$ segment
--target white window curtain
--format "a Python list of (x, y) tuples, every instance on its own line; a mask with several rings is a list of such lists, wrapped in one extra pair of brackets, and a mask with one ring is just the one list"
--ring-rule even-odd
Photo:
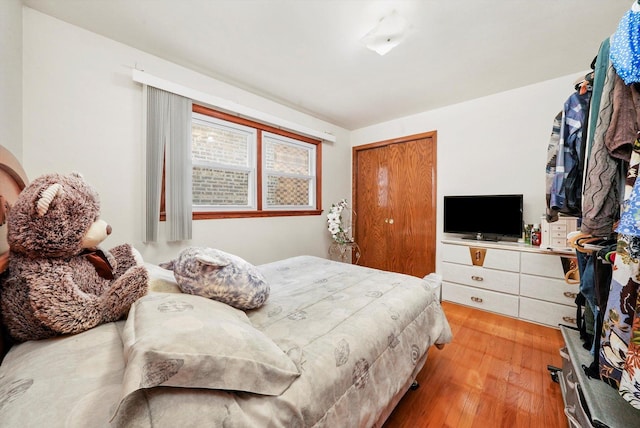
[(167, 241), (177, 241), (192, 239), (192, 181), (191, 158), (191, 132), (192, 100), (148, 85), (147, 90), (147, 107), (146, 118), (147, 126), (146, 157), (146, 191), (145, 242), (157, 242), (163, 169), (163, 160), (166, 164), (165, 203), (167, 230)]

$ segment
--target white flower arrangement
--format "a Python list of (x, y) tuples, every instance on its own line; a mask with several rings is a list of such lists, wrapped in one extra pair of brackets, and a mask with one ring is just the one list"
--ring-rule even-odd
[(350, 235), (351, 227), (343, 227), (342, 213), (347, 208), (347, 199), (342, 199), (337, 203), (332, 205), (327, 216), (328, 231), (331, 233), (333, 240), (337, 243), (342, 244), (354, 242), (352, 237)]

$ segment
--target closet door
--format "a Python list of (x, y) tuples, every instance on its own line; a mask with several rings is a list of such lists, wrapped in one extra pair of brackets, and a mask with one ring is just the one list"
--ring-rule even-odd
[(387, 157), (392, 173), (390, 184), (390, 208), (389, 217), (393, 223), (388, 226), (387, 252), (391, 265), (391, 270), (421, 277), (435, 270), (435, 161), (433, 141), (429, 138), (421, 138), (401, 143), (389, 145)]
[(361, 249), (361, 264), (367, 266), (421, 277), (435, 271), (436, 161), (436, 149), (435, 132), (431, 132), (354, 148), (354, 207), (357, 213), (355, 227), (356, 239)]
[(358, 152), (357, 167), (354, 171), (355, 194), (354, 199), (355, 225), (355, 238), (361, 250), (360, 265), (384, 270), (388, 270), (386, 243), (386, 235), (389, 224), (388, 213), (389, 197), (388, 193), (389, 173), (385, 160), (387, 148), (383, 146), (360, 150)]

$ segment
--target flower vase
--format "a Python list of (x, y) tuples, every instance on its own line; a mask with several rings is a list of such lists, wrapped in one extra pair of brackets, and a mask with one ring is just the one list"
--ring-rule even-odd
[(360, 249), (356, 242), (349, 242), (343, 243), (333, 242), (329, 248), (329, 258), (332, 260), (352, 264), (358, 264), (360, 257)]

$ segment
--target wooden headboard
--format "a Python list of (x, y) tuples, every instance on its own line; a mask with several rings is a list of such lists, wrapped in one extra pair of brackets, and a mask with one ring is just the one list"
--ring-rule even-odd
[[(26, 174), (20, 163), (11, 152), (0, 145), (0, 275), (6, 270), (8, 263), (9, 248), (7, 240), (7, 213), (10, 208), (15, 202), (22, 189), (27, 185), (28, 181)], [(5, 333), (4, 327), (0, 325), (0, 362), (8, 348), (7, 337)]]

